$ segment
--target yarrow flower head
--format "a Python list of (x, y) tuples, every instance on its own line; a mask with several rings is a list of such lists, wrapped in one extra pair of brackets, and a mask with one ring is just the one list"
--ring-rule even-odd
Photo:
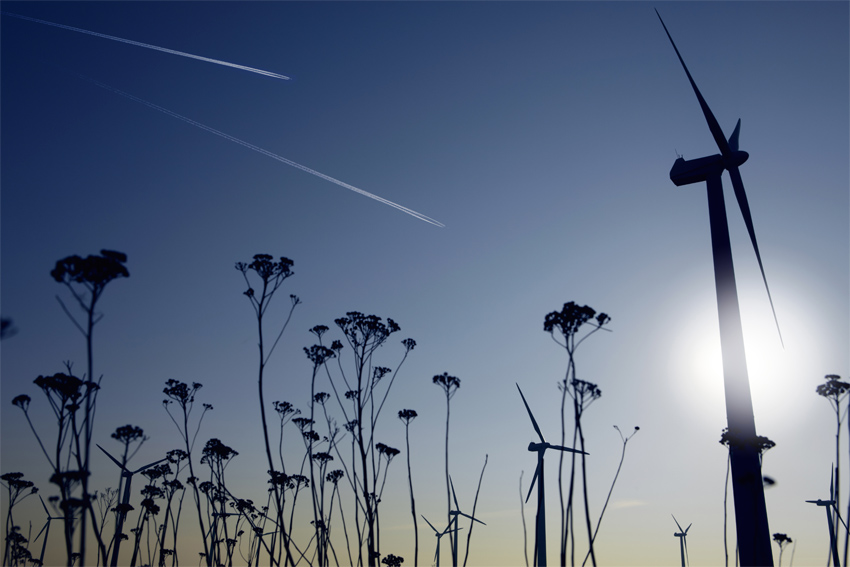
[(402, 420), (407, 426), (414, 419), (418, 416), (417, 411), (410, 409), (403, 409), (398, 412), (398, 416), (400, 420)]
[(447, 397), (451, 398), (460, 386), (460, 379), (449, 375), (445, 371), (443, 374), (434, 376), (432, 380), (434, 384), (440, 386), (445, 392)]

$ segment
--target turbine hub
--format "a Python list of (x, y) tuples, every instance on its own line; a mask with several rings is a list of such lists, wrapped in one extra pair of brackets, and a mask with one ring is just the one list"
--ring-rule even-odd
[(730, 169), (732, 167), (737, 167), (741, 165), (747, 161), (749, 154), (744, 151), (737, 150), (732, 152), (729, 156), (723, 159), (724, 165), (726, 169)]

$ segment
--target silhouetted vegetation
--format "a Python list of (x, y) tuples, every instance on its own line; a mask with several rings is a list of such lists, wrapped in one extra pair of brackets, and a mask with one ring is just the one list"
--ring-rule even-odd
[[(93, 329), (103, 316), (95, 310), (107, 285), (115, 279), (129, 276), (124, 253), (103, 250), (99, 256), (70, 256), (57, 262), (51, 276), (66, 287), (85, 316), (79, 320), (59, 297), (62, 310), (85, 338), (87, 367), (81, 378), (68, 360), (62, 372), (37, 377), (33, 384), (42, 392), (53, 423), (34, 416), (29, 394), (17, 395), (12, 401), (22, 412), (47, 463), (57, 495), (48, 497), (53, 512), (41, 501), (46, 515), (44, 526), (31, 543), (14, 520), (13, 508), (38, 489), (19, 472), (2, 475), (7, 499), (4, 565), (43, 564), (52, 521), (61, 520), (66, 564), (177, 566), (192, 560), (180, 556), (184, 500), (188, 491), (194, 504), (189, 523), (197, 522), (200, 565), (314, 565), (401, 566), (403, 557), (381, 550), (381, 505), (392, 462), (402, 451), (381, 441), (380, 417), (404, 361), (417, 344), (413, 339), (403, 339), (392, 366), (381, 365), (375, 355), (401, 328), (393, 319), (351, 311), (334, 320), (339, 336), (328, 340), (331, 328), (318, 324), (309, 330), (317, 342), (303, 350), (310, 364), (310, 396), (302, 410), (289, 401), (266, 402), (266, 367), (300, 301), (294, 294), (283, 316), (267, 311), (276, 293), (293, 274), (291, 260), (258, 253), (250, 263), (237, 263), (257, 325), (258, 349), (257, 388), (269, 486), (264, 503), (233, 493), (226, 470), (239, 455), (239, 449), (218, 438), (207, 439), (200, 451), (195, 450), (202, 425), (213, 406), (200, 400), (201, 383), (168, 378), (164, 382), (162, 408), (177, 430), (180, 447), (166, 451), (159, 459), (139, 467), (131, 462), (148, 439), (140, 425), (122, 425), (109, 434), (117, 449), (96, 445), (116, 466), (117, 487), (90, 492), (90, 451), (95, 439), (94, 415), (102, 378), (94, 375)], [(580, 414), (602, 394), (595, 384), (575, 378), (574, 350), (582, 340), (608, 322), (607, 316), (568, 303), (562, 313), (547, 315), (546, 330), (560, 332), (571, 360), (562, 384), (562, 408), (568, 394), (574, 401), (574, 443), (585, 446)], [(446, 400), (445, 464), (447, 526), (437, 537), (449, 535), (453, 565), (461, 564), (457, 533), (461, 515), (470, 520), (462, 565), (469, 559), (475, 517), (488, 456), (484, 458), (470, 514), (462, 511), (450, 473), (451, 401), (460, 386), (460, 379), (443, 372), (432, 378)], [(418, 412), (405, 408), (397, 413), (405, 428), (405, 447), (414, 543), (414, 565), (418, 564), (419, 546), (409, 429)], [(98, 547), (97, 560), (86, 559), (85, 540), (93, 537)], [(585, 512), (588, 514), (586, 468), (582, 461)], [(593, 328), (577, 341), (577, 330), (585, 324)], [(303, 450), (287, 440), (293, 433), (303, 442)], [(39, 558), (29, 549), (41, 538)], [(12, 323), (4, 320), (4, 339)], [(621, 470), (618, 466), (608, 498)], [(624, 454), (629, 437), (622, 437)]]
[(789, 544), (792, 543), (792, 539), (783, 533), (774, 533), (772, 537), (774, 542), (778, 545), (780, 552), (778, 563), (778, 567), (781, 567), (782, 563), (782, 558), (785, 547)]
[[(838, 527), (838, 508), (840, 504), (840, 443), (841, 425), (850, 410), (850, 399), (842, 410), (842, 402), (848, 399), (848, 392), (850, 392), (850, 383), (841, 381), (840, 376), (832, 374), (825, 376), (825, 383), (816, 387), (816, 394), (828, 400), (834, 412), (836, 420), (834, 476), (835, 480), (834, 489), (834, 497), (836, 505), (833, 509), (833, 524)], [(845, 532), (844, 557), (843, 562), (847, 564), (849, 536), (847, 530)], [(850, 514), (850, 500), (848, 500), (848, 514)], [(850, 427), (850, 421), (847, 426)]]
[[(596, 384), (577, 378), (575, 352), (579, 345), (590, 336), (610, 322), (610, 317), (604, 313), (597, 314), (595, 310), (588, 306), (580, 306), (573, 302), (564, 303), (562, 310), (550, 312), (544, 319), (544, 331), (548, 332), (556, 343), (566, 350), (568, 357), (567, 367), (564, 378), (557, 384), (561, 394), (561, 445), (566, 445), (566, 400), (568, 395), (572, 402), (573, 431), (571, 447), (575, 448), (578, 441), (580, 451), (585, 451), (585, 441), (581, 421), (583, 414), (591, 404), (601, 397), (601, 391)], [(570, 564), (575, 565), (575, 531), (574, 494), (576, 479), (576, 453), (571, 453), (570, 477), (566, 503), (564, 499), (563, 476), (564, 455), (562, 451), (559, 456), (558, 483), (561, 508), (561, 516), (560, 565), (567, 565), (567, 549), (570, 548)], [(596, 561), (593, 545), (594, 535), (592, 531), (587, 489), (586, 455), (581, 454), (581, 478), (583, 491), (585, 518), (589, 542), (589, 555), (595, 567)]]

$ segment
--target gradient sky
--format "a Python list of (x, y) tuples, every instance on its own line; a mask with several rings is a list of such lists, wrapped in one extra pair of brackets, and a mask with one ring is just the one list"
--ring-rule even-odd
[[(536, 462), (525, 447), (535, 437), (513, 383), (518, 381), (550, 442), (559, 431), (557, 382), (564, 374), (566, 354), (542, 330), (544, 316), (570, 300), (610, 314), (612, 332), (593, 335), (577, 352), (578, 377), (598, 384), (604, 394), (586, 413), (592, 515), (598, 516), (617, 466), (622, 442), (613, 427), (642, 429), (632, 440), (596, 545), (600, 565), (678, 565), (679, 552), (672, 515), (692, 526), (688, 539), (692, 565), (721, 565), (725, 450), (718, 442), (725, 420), (707, 206), (703, 185), (675, 188), (668, 173), (678, 153), (689, 159), (717, 153), (699, 106), (653, 9), (658, 8), (703, 94), (727, 135), (741, 117), (741, 146), (751, 157), (741, 170), (786, 347), (781, 349), (752, 248), (724, 175), (757, 428), (778, 444), (764, 456), (764, 472), (778, 481), (766, 494), (771, 533), (785, 532), (797, 542), (794, 565), (823, 564), (829, 544), (822, 510), (803, 501), (826, 497), (834, 447), (834, 415), (814, 390), (827, 374), (850, 374), (850, 263), (848, 2), (348, 3), (19, 3), (3, 1), (2, 10), (291, 76), (284, 81), (10, 17), (2, 21), (2, 313), (20, 329), (2, 350), (2, 472), (22, 471), (49, 495), (45, 464), (12, 397), (29, 393), (34, 413), (47, 408), (32, 379), (61, 371), (63, 359), (85, 368), (85, 342), (53, 298), (68, 295), (48, 275), (57, 259), (107, 248), (126, 252), (131, 277), (108, 286), (95, 332), (96, 373), (103, 373), (95, 442), (116, 447), (108, 435), (122, 424), (140, 425), (150, 438), (134, 461), (141, 467), (179, 444), (160, 402), (167, 378), (204, 383), (198, 399), (216, 407), (205, 419), (200, 442), (215, 436), (241, 453), (228, 468), (229, 482), (257, 502), (265, 493), (265, 464), (257, 403), (255, 322), (233, 263), (266, 252), (296, 262), (271, 321), (282, 321), (290, 292), (303, 299), (271, 364), (266, 396), (307, 408), (310, 366), (301, 349), (315, 342), (307, 330), (354, 310), (395, 319), (402, 328), (376, 361), (394, 367), (406, 336), (418, 341), (390, 395), (377, 440), (403, 449), (405, 430), (394, 414), (405, 407), (420, 413), (410, 427), (417, 510), (436, 520), (444, 517), (443, 450), (445, 399), (430, 377), (447, 371), (463, 382), (452, 403), (450, 468), (463, 505), (470, 504), (485, 455), (490, 455), (480, 496), (470, 562), (477, 565), (523, 565), (518, 481), (523, 470), (527, 487)], [(441, 229), (82, 80), (77, 72), (444, 222)], [(412, 560), (413, 537), (404, 465), (395, 461), (384, 497), (384, 550)], [(548, 461), (550, 559), (557, 558), (555, 458)], [(94, 455), (94, 487), (116, 486), (117, 473), (105, 457)], [(420, 521), (420, 561), (426, 565), (434, 550)], [(35, 526), (42, 525), (35, 502), (28, 502)], [(530, 527), (537, 506), (525, 507)]]

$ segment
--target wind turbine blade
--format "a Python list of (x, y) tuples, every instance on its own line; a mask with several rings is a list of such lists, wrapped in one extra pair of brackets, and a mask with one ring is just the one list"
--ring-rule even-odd
[(687, 534), (689, 530), (692, 525), (692, 522), (684, 531), (685, 536)]
[(539, 459), (538, 461), (538, 465), (536, 469), (530, 486), (526, 500), (526, 504), (527, 503), (529, 499), (540, 471), (540, 468), (541, 464)]
[(834, 501), (834, 470), (835, 469), (831, 468), (830, 489), (830, 499)]
[(554, 445), (550, 445), (549, 448), (556, 449), (563, 451), (571, 452), (581, 454), (589, 455), (589, 453), (579, 450), (562, 446)]
[(135, 474), (141, 472), (158, 464), (166, 460), (167, 460), (167, 458), (163, 458), (159, 460), (139, 468), (131, 473), (131, 474)]
[(423, 514), (422, 516), (423, 518), (426, 522), (432, 529), (435, 533), (440, 534), (440, 533), (424, 516)]
[(532, 422), (534, 428), (540, 438), (541, 442), (545, 443), (545, 440), (537, 423), (517, 382), (517, 387), (521, 396), (530, 418)]
[(34, 544), (45, 531), (49, 526), (50, 518), (48, 518), (48, 519), (44, 526), (43, 527), (32, 541)]
[(452, 494), (454, 501), (456, 510), (459, 511), (459, 507), (458, 502), (456, 496), (455, 490), (453, 486), (453, 482), (451, 478), (452, 477), (449, 477)]
[(850, 531), (850, 529), (842, 517), (838, 508), (834, 501), (833, 502), (832, 506), (838, 518), (842, 525), (844, 525), (845, 529), (845, 530)]
[(769, 301), (781, 343), (784, 349), (784, 343), (767, 281), (755, 233), (751, 214), (743, 184), (738, 167), (732, 166), (728, 168), (735, 194), (740, 209), (755, 252), (757, 260), (767, 293)]
[(98, 444), (97, 443), (97, 447), (105, 454), (120, 468), (125, 471), (127, 471), (126, 467), (123, 465), (116, 459)]
[(707, 122), (710, 130), (721, 153), (725, 157), (731, 154), (730, 147), (717, 121), (700, 92), (676, 46), (660, 15), (656, 8), (656, 12), (672, 45), (694, 91)]
[(39, 495), (39, 499), (44, 510), (49, 520), (51, 518), (50, 514), (40, 494)]
[(683, 530), (678, 522), (672, 514), (671, 514), (680, 532), (681, 532), (685, 531)]
[(480, 523), (484, 525), (486, 525), (485, 523), (470, 515), (458, 511), (457, 513), (467, 518)]
[(738, 151), (738, 142), (740, 130), (741, 122), (739, 118), (736, 125), (736, 126), (732, 134), (729, 139), (729, 146), (732, 151)]

